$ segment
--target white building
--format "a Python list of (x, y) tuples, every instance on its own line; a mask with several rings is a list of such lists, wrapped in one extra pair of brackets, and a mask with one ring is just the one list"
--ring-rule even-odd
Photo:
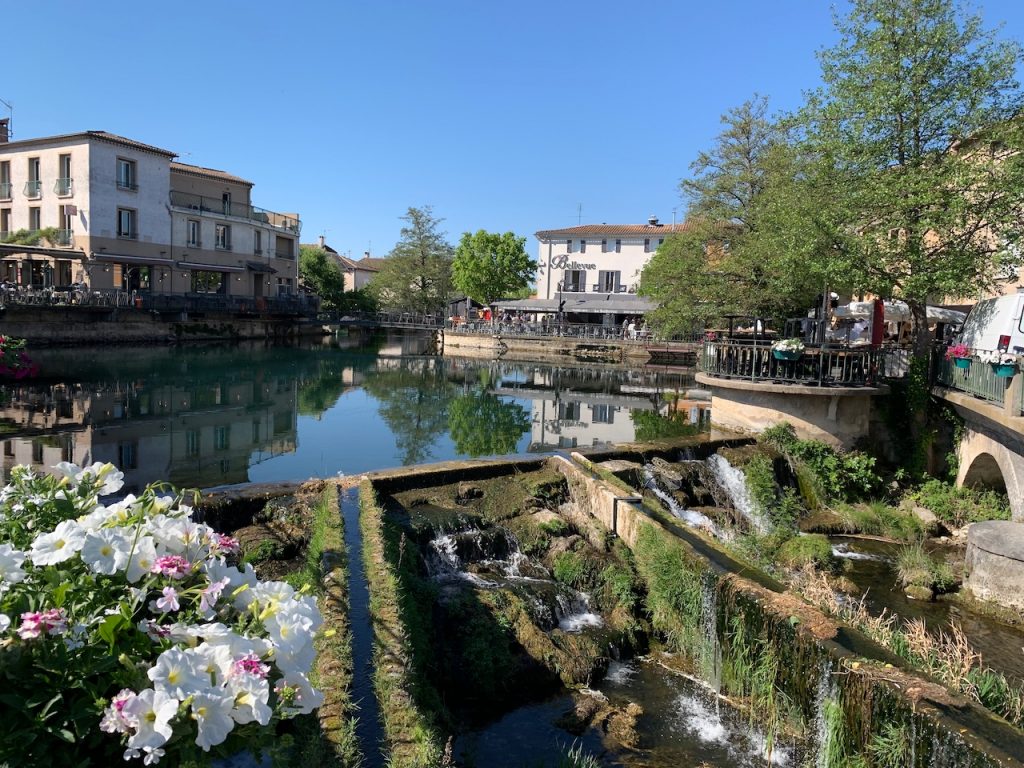
[(94, 131), (8, 142), (5, 125), (0, 127), (0, 278), (27, 288), (62, 288), (81, 282), (92, 288), (167, 294), (195, 293), (258, 297), (293, 293), (297, 281), (299, 216), (277, 213), (252, 206), (250, 196), (253, 183), (221, 171), (174, 162), (175, 153), (103, 131)]
[(541, 299), (555, 299), (560, 294), (634, 294), (644, 267), (669, 234), (683, 229), (685, 224), (663, 225), (653, 216), (647, 224), (625, 225), (591, 224), (559, 229), (537, 231), (538, 257), (537, 296)]

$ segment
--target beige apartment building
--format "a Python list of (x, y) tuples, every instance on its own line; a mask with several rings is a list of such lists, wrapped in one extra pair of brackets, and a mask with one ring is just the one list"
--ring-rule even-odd
[(5, 123), (0, 120), (0, 280), (27, 289), (62, 289), (83, 283), (88, 289), (163, 294), (210, 294), (239, 297), (283, 296), (295, 293), (298, 274), (298, 239), (301, 227), (298, 214), (274, 212), (252, 205), (252, 182), (223, 171), (175, 162), (176, 153), (101, 130), (9, 142)]

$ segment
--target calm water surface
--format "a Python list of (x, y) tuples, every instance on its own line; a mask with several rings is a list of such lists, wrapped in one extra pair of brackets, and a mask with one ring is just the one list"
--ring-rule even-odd
[(459, 458), (546, 452), (691, 432), (708, 421), (707, 404), (678, 397), (692, 386), (692, 372), (659, 368), (635, 370), (437, 358), (415, 354), (418, 339), (392, 336), (360, 349), (341, 342), (296, 346), (257, 344), (191, 347), (115, 347), (35, 350), (42, 374), (30, 383), (0, 388), (0, 436), (5, 474), (14, 464), (28, 464), (42, 471), (64, 459), (81, 464), (108, 460), (126, 471), (126, 491), (136, 491), (153, 481), (168, 480), (176, 486), (204, 488), (246, 482), (298, 480)]

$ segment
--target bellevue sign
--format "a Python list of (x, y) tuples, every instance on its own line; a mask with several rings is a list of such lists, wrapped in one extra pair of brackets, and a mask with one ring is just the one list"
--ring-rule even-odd
[(570, 262), (568, 255), (559, 255), (551, 257), (550, 266), (551, 269), (587, 270), (597, 269), (595, 263), (585, 264), (574, 261)]

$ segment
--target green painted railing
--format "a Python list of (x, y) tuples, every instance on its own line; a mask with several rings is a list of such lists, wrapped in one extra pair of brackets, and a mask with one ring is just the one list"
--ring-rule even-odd
[(938, 369), (938, 381), (943, 385), (999, 405), (1004, 405), (1006, 392), (1013, 377), (996, 377), (993, 365), (972, 359), (968, 367), (957, 367), (952, 360), (940, 359)]

